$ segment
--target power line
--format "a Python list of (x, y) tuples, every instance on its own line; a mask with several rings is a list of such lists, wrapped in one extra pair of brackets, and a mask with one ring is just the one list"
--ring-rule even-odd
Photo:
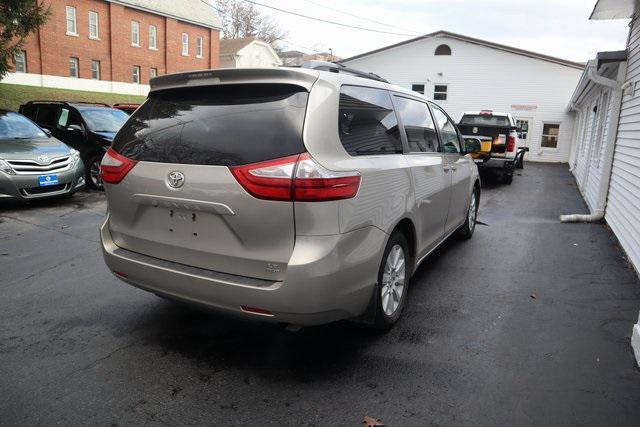
[(393, 35), (409, 37), (413, 37), (416, 36), (412, 34), (392, 32), (357, 26), (341, 23), (336, 21), (328, 20), (311, 16), (306, 15), (291, 11), (267, 5), (251, 0), (241, 0), (252, 4), (274, 10), (279, 12), (289, 14), (303, 18), (316, 21), (327, 23), (334, 25), (355, 29), (372, 32)]
[(399, 29), (405, 31), (409, 31), (416, 34), (413, 35), (421, 35), (422, 33), (420, 32), (392, 25), (379, 21), (363, 17), (356, 14), (325, 5), (311, 0), (304, 0), (307, 2), (326, 9), (330, 10), (365, 21), (385, 26), (387, 27)]

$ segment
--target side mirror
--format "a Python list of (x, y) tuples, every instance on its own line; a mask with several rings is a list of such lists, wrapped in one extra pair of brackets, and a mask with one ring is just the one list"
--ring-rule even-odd
[(476, 138), (464, 138), (465, 144), (464, 150), (464, 154), (472, 153), (476, 153), (481, 151), (481, 144), (480, 139)]
[(528, 152), (530, 151), (529, 147), (518, 147), (518, 150), (521, 151)]
[(72, 124), (67, 127), (68, 132), (69, 131), (76, 132), (82, 132), (83, 130), (81, 126), (80, 125)]

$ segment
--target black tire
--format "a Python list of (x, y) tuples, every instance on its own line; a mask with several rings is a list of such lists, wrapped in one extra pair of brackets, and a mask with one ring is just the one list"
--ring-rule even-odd
[(508, 171), (510, 172), (504, 172), (502, 176), (502, 182), (507, 185), (511, 185), (513, 181), (513, 171)]
[[(469, 205), (469, 209), (466, 218), (465, 222), (460, 228), (457, 233), (461, 238), (466, 239), (470, 239), (473, 235), (477, 223), (476, 219), (479, 205), (479, 191), (477, 187), (474, 187), (471, 200)], [(476, 211), (471, 215), (472, 210)]]
[[(401, 316), (407, 297), (409, 282), (411, 271), (411, 259), (406, 238), (400, 232), (395, 232), (389, 239), (385, 248), (378, 274), (378, 279), (376, 288), (375, 300), (376, 304), (373, 325), (377, 330), (388, 330), (396, 323)], [(392, 251), (397, 251), (396, 247), (400, 248), (404, 261), (404, 278), (398, 301), (395, 297), (397, 290), (397, 285), (394, 286), (383, 283), (383, 278), (389, 283), (389, 275), (387, 267), (387, 262)], [(385, 306), (384, 303), (383, 289), (390, 300), (386, 300), (387, 304), (393, 304), (391, 313), (389, 315), (389, 305)], [(395, 277), (396, 280), (391, 280), (391, 283), (397, 283), (401, 282), (396, 278), (400, 275), (396, 272), (395, 276), (392, 273), (391, 277)]]
[[(97, 190), (103, 190), (102, 180), (99, 176), (94, 176), (94, 173), (99, 170), (100, 163), (102, 159), (102, 155), (96, 155), (91, 157), (89, 161), (85, 164), (85, 181), (88, 187)], [(97, 164), (97, 169), (95, 168)]]
[(522, 155), (518, 155), (517, 160), (515, 166), (518, 169), (523, 169), (524, 167), (523, 159), (524, 155), (524, 153), (520, 154)]

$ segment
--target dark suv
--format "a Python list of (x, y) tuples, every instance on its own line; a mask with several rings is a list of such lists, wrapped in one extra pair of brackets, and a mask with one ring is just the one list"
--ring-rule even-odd
[(116, 133), (129, 117), (125, 112), (111, 107), (106, 104), (99, 104), (75, 102), (47, 101), (30, 101), (20, 106), (19, 112), (51, 132), (53, 136), (79, 151), (85, 167), (86, 183), (94, 189), (102, 189), (103, 185), (100, 175), (100, 163), (104, 154), (110, 145)]

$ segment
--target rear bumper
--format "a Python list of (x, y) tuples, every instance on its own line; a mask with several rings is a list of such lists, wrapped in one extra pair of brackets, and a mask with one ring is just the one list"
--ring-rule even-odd
[(39, 175), (10, 175), (0, 172), (0, 200), (29, 200), (59, 196), (71, 193), (81, 189), (85, 186), (84, 177), (84, 170), (83, 163), (80, 161), (75, 167), (70, 170), (62, 172), (56, 174), (58, 178), (58, 184), (47, 187), (40, 187), (38, 180)]
[[(139, 288), (172, 298), (209, 307), (217, 310), (247, 318), (300, 325), (316, 325), (361, 315), (366, 310), (376, 283), (379, 265), (387, 235), (376, 227), (368, 227), (340, 235), (322, 236), (298, 236), (287, 269), (285, 280), (274, 282), (215, 272), (159, 259), (125, 250), (116, 246), (111, 237), (107, 219), (101, 228), (101, 240), (106, 265), (123, 281)], [(253, 307), (269, 311), (273, 315), (261, 315), (242, 311), (241, 306)]]
[(499, 169), (509, 168), (513, 168), (515, 160), (513, 157), (509, 158), (490, 157), (489, 159), (486, 159), (481, 163), (476, 162), (477, 166), (482, 168)]

